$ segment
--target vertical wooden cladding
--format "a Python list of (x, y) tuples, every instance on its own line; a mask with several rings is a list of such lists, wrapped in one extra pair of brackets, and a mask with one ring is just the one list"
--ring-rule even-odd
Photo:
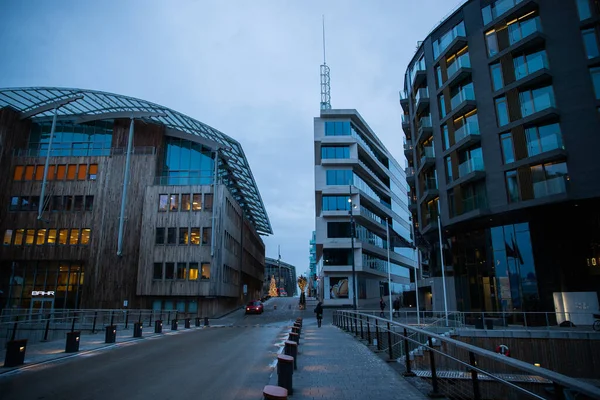
[(500, 58), (500, 63), (503, 80), (504, 86), (508, 85), (512, 83), (516, 80), (514, 63), (512, 53), (508, 53)]
[[(446, 82), (448, 78), (447, 69), (447, 62), (445, 57), (444, 57), (440, 60), (439, 64), (442, 77), (442, 82)], [(436, 86), (440, 83), (438, 82), (437, 81), (437, 73), (436, 75)]]
[(506, 92), (506, 97), (508, 109), (509, 117), (510, 121), (515, 121), (522, 118), (520, 106), (519, 95), (518, 89), (514, 88)]
[(462, 187), (459, 185), (454, 188), (454, 192), (455, 212), (454, 216), (458, 215), (461, 215), (463, 212), (463, 198)]
[(450, 113), (452, 109), (451, 104), (451, 94), (450, 87), (448, 86), (446, 87), (445, 87), (443, 91), (444, 101), (445, 106), (446, 114)]
[(515, 156), (515, 160), (520, 160), (528, 157), (527, 146), (525, 134), (525, 130), (523, 125), (519, 125), (521, 126), (516, 127), (511, 131)]
[(534, 198), (533, 187), (532, 175), (530, 167), (526, 166), (526, 167), (517, 168), (517, 172), (519, 184), (522, 200), (529, 200)]

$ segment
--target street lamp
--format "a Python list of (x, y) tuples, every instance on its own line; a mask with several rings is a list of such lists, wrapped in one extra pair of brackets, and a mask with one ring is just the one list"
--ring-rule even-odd
[(354, 242), (355, 230), (353, 214), (353, 209), (354, 205), (352, 202), (352, 185), (349, 185), (350, 196), (348, 200), (350, 204), (350, 208), (349, 212), (350, 218), (351, 247), (352, 265), (352, 278), (353, 300), (353, 309), (357, 310), (356, 285), (355, 257), (354, 252)]

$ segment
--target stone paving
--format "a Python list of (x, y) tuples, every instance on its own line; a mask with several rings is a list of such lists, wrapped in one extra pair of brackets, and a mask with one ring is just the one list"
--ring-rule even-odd
[[(322, 327), (318, 328), (314, 317), (305, 319), (303, 323), (299, 349), (298, 368), (293, 375), (293, 394), (289, 397), (294, 400), (317, 399), (389, 399), (400, 398), (407, 400), (426, 399), (427, 397), (413, 386), (362, 343), (349, 334), (328, 323), (326, 314)], [(277, 373), (275, 368), (269, 382), (270, 385), (277, 385)]]

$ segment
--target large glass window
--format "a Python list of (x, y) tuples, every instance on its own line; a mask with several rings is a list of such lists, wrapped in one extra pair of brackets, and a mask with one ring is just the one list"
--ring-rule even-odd
[(457, 143), (466, 137), (480, 134), (477, 114), (477, 110), (473, 110), (468, 113), (455, 119), (454, 121), (455, 135), (454, 133), (455, 143)]
[(467, 185), (463, 186), (463, 214), (474, 210), (483, 208), (487, 207), (487, 201), (486, 188), (485, 181), (479, 181), (472, 184)]
[(214, 152), (210, 149), (200, 144), (179, 138), (167, 137), (164, 153), (164, 162), (162, 170), (161, 184), (172, 185), (204, 185), (213, 183), (214, 165)]
[(576, 0), (577, 7), (580, 20), (582, 21), (591, 17), (592, 16), (590, 6), (590, 0)]
[(350, 210), (349, 196), (338, 196), (324, 195), (322, 198), (322, 211), (346, 211)]
[[(58, 121), (55, 127), (53, 138), (52, 148), (50, 156), (109, 156), (112, 140), (113, 126), (113, 121), (97, 121), (85, 124), (77, 124), (65, 121)], [(49, 146), (51, 126), (51, 121), (40, 123), (36, 123), (32, 124), (28, 146), (30, 155), (46, 156)]]
[(527, 144), (528, 156), (533, 156), (548, 151), (556, 149), (563, 148), (561, 129), (558, 123), (555, 123), (546, 125), (529, 128), (525, 130), (526, 140)]
[(163, 264), (161, 263), (154, 263), (153, 270), (153, 279), (160, 280), (162, 280), (163, 276)]
[(321, 151), (321, 157), (324, 159), (346, 159), (350, 157), (350, 151), (349, 146), (322, 146)]
[(192, 196), (192, 210), (195, 211), (200, 211), (202, 208), (202, 194), (196, 193), (195, 192)]
[(496, 91), (502, 88), (503, 86), (503, 78), (502, 74), (501, 65), (500, 63), (495, 63), (490, 66), (490, 70), (492, 81), (493, 86), (493, 90)]
[(499, 48), (497, 39), (497, 35), (495, 30), (491, 30), (487, 32), (486, 32), (485, 36), (488, 54), (488, 58), (493, 56), (499, 52)]
[(507, 102), (505, 97), (500, 97), (495, 99), (496, 110), (497, 116), (497, 122), (499, 127), (507, 124), (510, 122), (509, 118)]
[(350, 222), (328, 222), (327, 225), (327, 238), (346, 238), (350, 237)]
[(458, 152), (459, 160), (459, 168), (458, 166), (459, 177), (463, 177), (466, 175), (475, 171), (484, 171), (484, 166), (481, 147), (475, 147), (459, 153)]
[(198, 280), (199, 274), (199, 266), (197, 262), (191, 262), (189, 265), (189, 271), (188, 278), (190, 281), (194, 281)]
[(554, 95), (552, 86), (548, 86), (539, 88), (518, 93), (521, 105), (521, 113), (523, 117), (525, 117), (532, 114), (554, 106)]
[(544, 68), (548, 68), (547, 56), (545, 49), (537, 52), (523, 55), (513, 58), (516, 79), (518, 80), (526, 76)]
[(600, 67), (593, 67), (595, 68), (590, 68), (590, 72), (594, 89), (596, 99), (600, 99)]
[(587, 58), (590, 59), (600, 56), (599, 46), (598, 45), (598, 37), (595, 28), (590, 29), (582, 30), (582, 35)]
[(352, 254), (350, 249), (336, 249), (325, 248), (323, 251), (323, 259), (324, 265), (351, 265), (351, 258)]
[(326, 121), (325, 124), (325, 136), (343, 136), (351, 134), (350, 123), (349, 121)]
[(520, 192), (518, 180), (518, 176), (516, 171), (508, 171), (506, 174), (506, 181), (508, 197), (510, 203), (512, 203), (520, 201)]
[(483, 8), (482, 9), (482, 16), (484, 25), (486, 25), (495, 19), (511, 9), (523, 0), (498, 0)]
[(90, 240), (91, 233), (91, 229), (87, 228), (85, 228), (81, 230), (81, 237), (80, 244), (84, 245), (88, 245)]
[(348, 185), (352, 183), (353, 174), (351, 170), (326, 170), (326, 185)]
[(532, 176), (534, 197), (538, 198), (566, 192), (566, 179), (568, 174), (567, 170), (567, 166), (565, 162), (560, 162), (556, 163), (551, 163), (533, 166), (531, 168), (531, 172)]
[(507, 164), (515, 161), (514, 154), (512, 136), (511, 132), (505, 133), (500, 136), (501, 143), (504, 163)]

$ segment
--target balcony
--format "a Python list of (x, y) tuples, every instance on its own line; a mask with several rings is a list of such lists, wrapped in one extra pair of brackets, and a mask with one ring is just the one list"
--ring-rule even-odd
[(422, 193), (419, 201), (420, 203), (429, 201), (439, 196), (439, 192), (437, 184), (437, 180), (434, 178), (427, 178), (424, 183)]
[(454, 151), (461, 150), (481, 141), (481, 138), (478, 121), (476, 120), (464, 125), (455, 131), (454, 136), (454, 145), (448, 148), (444, 153), (446, 155)]
[(438, 217), (437, 213), (428, 213), (430, 212), (423, 214), (423, 222), (421, 232), (424, 235), (431, 232), (436, 231), (438, 228)]
[(566, 193), (566, 185), (565, 176), (559, 176), (537, 182), (533, 182), (533, 190), (534, 198), (538, 199), (539, 198), (550, 196), (563, 193)]
[(419, 126), (417, 134), (417, 142), (415, 143), (420, 143), (425, 140), (430, 136), (431, 136), (433, 132), (431, 116), (429, 115), (424, 117), (420, 118), (419, 122)]
[(430, 101), (428, 88), (421, 88), (417, 90), (417, 93), (415, 97), (415, 101), (416, 113), (420, 113), (426, 109), (429, 105)]
[(408, 183), (414, 185), (415, 177), (416, 172), (414, 167), (407, 167), (405, 170), (406, 178)]
[(526, 29), (522, 28), (516, 29), (509, 34), (509, 42), (508, 46), (492, 56), (487, 60), (491, 64), (510, 53), (517, 55), (542, 47), (546, 40), (545, 36), (543, 33), (539, 17), (538, 17), (531, 21), (531, 26), (525, 27)]
[(404, 153), (407, 158), (412, 158), (414, 147), (412, 143), (412, 140), (405, 140), (404, 145)]
[(505, 20), (510, 21), (519, 16), (527, 13), (536, 9), (537, 7), (538, 0), (497, 0), (497, 1), (481, 10), (483, 19), (484, 27), (486, 28), (491, 25), (496, 21), (501, 18)]
[(408, 94), (404, 91), (399, 91), (399, 94), (400, 104), (404, 112), (409, 112), (409, 101)]
[(449, 120), (454, 119), (456, 116), (463, 115), (475, 109), (476, 108), (476, 104), (474, 91), (472, 83), (461, 88), (458, 93), (454, 95), (451, 99), (451, 111), (439, 122), (442, 124)]
[(403, 131), (404, 131), (406, 135), (410, 135), (410, 116), (407, 114), (402, 114), (402, 116), (401, 118)]
[(425, 68), (418, 65), (415, 65), (416, 70), (414, 71), (414, 75), (412, 85), (411, 87), (419, 87), (426, 79), (426, 73), (427, 75)]
[(418, 205), (416, 200), (410, 196), (408, 198), (408, 203), (409, 211), (412, 212), (416, 212), (418, 208)]
[(434, 150), (432, 146), (427, 146), (422, 148), (421, 156), (419, 162), (419, 172), (425, 168), (427, 168), (433, 165), (435, 165), (435, 155)]
[(444, 88), (457, 82), (461, 82), (469, 76), (470, 76), (472, 72), (469, 54), (467, 53), (456, 58), (454, 62), (448, 66), (447, 73), (448, 78), (444, 84), (438, 89), (438, 93), (441, 93), (444, 89)]
[(462, 184), (479, 180), (485, 178), (485, 169), (484, 164), (482, 158), (479, 157), (468, 160), (459, 165), (459, 177), (453, 181), (448, 183), (447, 189), (450, 189), (454, 187)]

